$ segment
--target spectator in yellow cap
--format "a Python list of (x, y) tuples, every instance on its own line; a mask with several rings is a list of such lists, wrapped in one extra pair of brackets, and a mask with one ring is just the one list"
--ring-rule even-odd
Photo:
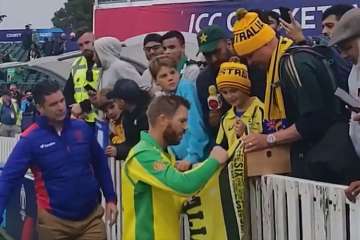
[[(305, 51), (292, 51), (288, 49), (292, 44), (291, 40), (283, 37), (277, 38), (270, 26), (262, 22), (256, 13), (248, 12), (244, 9), (239, 9), (237, 13), (237, 21), (233, 24), (234, 44), (234, 49), (238, 55), (244, 58), (249, 65), (267, 69), (264, 109), (264, 134), (252, 133), (242, 138), (245, 146), (245, 152), (249, 152), (267, 148), (275, 145), (291, 143), (291, 159), (292, 175), (296, 177), (343, 184), (348, 181), (349, 175), (344, 174), (340, 171), (333, 171), (336, 167), (327, 164), (330, 158), (334, 158), (336, 151), (325, 157), (318, 154), (330, 151), (334, 149), (324, 149), (318, 150), (324, 137), (328, 134), (333, 127), (342, 126), (337, 124), (345, 117), (334, 95), (330, 72), (321, 59), (315, 55)], [(343, 156), (338, 159), (331, 159), (332, 162), (347, 161)]]
[[(243, 64), (235, 62), (226, 62), (221, 64), (216, 80), (218, 90), (224, 99), (231, 107), (222, 117), (216, 140), (216, 144), (220, 145), (226, 149), (231, 149), (238, 144), (238, 139), (250, 133), (261, 133), (264, 112), (263, 107), (263, 103), (256, 97), (251, 97), (250, 94), (251, 83), (249, 78), (247, 67)], [(220, 201), (222, 205), (231, 206), (236, 199), (239, 209), (238, 216), (240, 224), (239, 236), (236, 236), (235, 231), (231, 236), (235, 239), (250, 239), (250, 228), (248, 220), (249, 218), (249, 213), (246, 208), (249, 200), (246, 194), (246, 174), (242, 174), (245, 170), (245, 156), (243, 151), (243, 147), (237, 151), (236, 157), (220, 172), (235, 171), (241, 174), (239, 178), (231, 177), (226, 180), (224, 176), (218, 178), (217, 186), (208, 187), (210, 192), (221, 192), (221, 199), (227, 195), (222, 192), (225, 188), (225, 181), (228, 181), (230, 185), (236, 185), (236, 194), (232, 202), (229, 197)], [(218, 211), (222, 212), (222, 207), (220, 210), (214, 205), (210, 212), (203, 209), (205, 215), (209, 216), (213, 219), (219, 220), (217, 216), (221, 216)], [(217, 239), (228, 239), (231, 237), (224, 233), (221, 237), (222, 227), (217, 230)], [(216, 199), (216, 195), (212, 193), (210, 199)], [(202, 200), (206, 199), (206, 192), (199, 194), (204, 194)], [(221, 178), (222, 184), (219, 184)]]
[(244, 64), (232, 62), (226, 62), (221, 65), (216, 81), (217, 88), (227, 103), (233, 107), (223, 115), (217, 136), (216, 143), (221, 145), (225, 148), (229, 148), (237, 139), (251, 132), (254, 133), (262, 133), (262, 126), (264, 111), (262, 102), (256, 97), (251, 97), (250, 94), (251, 83), (248, 76), (248, 72), (247, 68)]

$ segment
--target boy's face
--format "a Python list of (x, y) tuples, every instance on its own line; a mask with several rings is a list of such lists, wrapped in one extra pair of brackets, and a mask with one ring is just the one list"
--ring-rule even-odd
[(226, 87), (219, 89), (219, 91), (227, 103), (234, 107), (242, 106), (246, 101), (249, 97), (247, 94), (243, 93), (240, 89), (232, 87)]
[(120, 116), (123, 110), (123, 109), (118, 102), (114, 101), (115, 102), (110, 103), (106, 106), (105, 113), (107, 117), (111, 120), (117, 120)]
[(156, 79), (156, 84), (160, 86), (164, 92), (171, 92), (176, 90), (179, 80), (180, 77), (179, 74), (175, 68), (168, 67), (166, 66), (162, 66), (157, 74)]

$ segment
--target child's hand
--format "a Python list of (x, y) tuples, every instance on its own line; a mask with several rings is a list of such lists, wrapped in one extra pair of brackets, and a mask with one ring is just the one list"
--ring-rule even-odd
[(219, 109), (217, 110), (211, 110), (209, 113), (209, 122), (210, 126), (215, 127), (217, 127), (219, 124), (221, 120), (222, 115), (221, 114), (221, 110)]
[(107, 146), (105, 150), (105, 154), (109, 157), (116, 157), (117, 155), (117, 151), (116, 147), (110, 145), (108, 146)]
[(236, 118), (234, 125), (234, 128), (236, 135), (238, 138), (242, 137), (245, 131), (246, 126), (240, 119)]

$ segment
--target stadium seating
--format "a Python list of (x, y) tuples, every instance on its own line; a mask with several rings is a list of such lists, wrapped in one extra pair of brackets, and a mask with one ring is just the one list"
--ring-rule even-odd
[[(14, 81), (18, 86), (18, 87), (27, 89), (31, 87), (38, 81), (40, 81), (48, 78), (48, 76), (42, 73), (27, 69), (17, 70), (16, 76)], [(27, 60), (27, 53), (23, 47), (22, 48), (22, 43), (17, 42), (19, 43), (0, 43), (0, 53), (4, 54), (9, 53), (13, 61), (22, 62), (28, 61)], [(0, 70), (0, 88), (4, 85), (9, 84), (9, 82), (7, 82), (7, 72), (6, 70), (2, 70), (1, 72)]]

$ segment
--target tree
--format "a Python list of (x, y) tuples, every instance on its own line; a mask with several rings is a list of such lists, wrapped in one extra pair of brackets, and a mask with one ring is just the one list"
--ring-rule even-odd
[(62, 29), (70, 29), (75, 32), (84, 31), (92, 31), (93, 21), (93, 8), (94, 0), (69, 0), (63, 5), (65, 6), (54, 13), (54, 17), (52, 18), (52, 22), (54, 26)]

